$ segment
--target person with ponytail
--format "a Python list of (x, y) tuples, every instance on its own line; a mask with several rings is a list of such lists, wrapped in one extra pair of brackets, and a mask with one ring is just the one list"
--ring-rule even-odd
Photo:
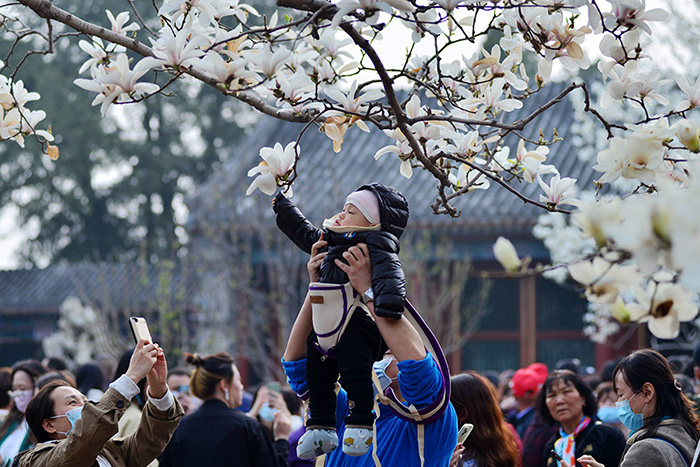
[(450, 399), (456, 411), (459, 426), (468, 423), (474, 424), (474, 428), (463, 444), (463, 448), (459, 461), (452, 464), (461, 467), (513, 467), (521, 465), (516, 432), (507, 424), (499, 407), (494, 388), (485, 378), (473, 371), (469, 371), (451, 378), (451, 395)]
[(232, 465), (239, 467), (263, 467), (286, 466), (289, 449), (288, 437), (290, 433), (291, 419), (284, 411), (278, 411), (273, 424), (274, 444), (267, 437), (263, 428), (257, 420), (234, 409), (242, 404), (244, 386), (234, 360), (228, 353), (222, 352), (204, 357), (195, 354), (186, 354), (186, 361), (194, 367), (190, 382), (190, 390), (193, 395), (203, 401), (199, 409), (182, 420), (171, 441), (159, 459), (161, 467), (181, 467), (197, 465), (207, 466)]
[[(643, 349), (631, 353), (619, 362), (613, 373), (613, 383), (617, 398), (617, 407), (619, 419), (630, 431), (630, 436), (626, 444), (620, 467), (654, 466), (685, 467), (692, 463), (696, 446), (700, 438), (700, 425), (691, 408), (690, 402), (683, 393), (680, 384), (674, 377), (668, 360), (656, 350)], [(577, 460), (586, 467), (600, 467), (605, 465), (591, 456), (582, 456)]]
[(30, 400), (36, 392), (36, 380), (49, 370), (36, 360), (23, 360), (14, 364), (12, 368), (11, 385), (12, 389), (9, 393), (13, 401), (12, 408), (0, 427), (0, 465), (4, 467), (10, 465), (14, 456), (22, 451), (30, 448), (37, 442), (27, 424), (25, 414), (26, 408)]

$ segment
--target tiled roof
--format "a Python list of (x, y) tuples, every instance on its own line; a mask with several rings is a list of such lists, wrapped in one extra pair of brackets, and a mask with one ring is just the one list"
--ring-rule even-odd
[[(417, 169), (410, 180), (399, 174), (399, 160), (390, 153), (375, 161), (372, 157), (378, 149), (394, 142), (379, 130), (367, 134), (354, 127), (347, 132), (340, 153), (334, 154), (331, 140), (311, 126), (300, 139), (301, 155), (298, 165), (299, 175), (293, 186), (294, 200), (310, 221), (317, 225), (341, 208), (347, 194), (363, 184), (374, 181), (398, 188), (409, 200), (410, 214), (407, 232), (424, 230), (444, 232), (467, 243), (464, 247), (483, 260), (493, 260), (491, 246), (496, 235), (505, 235), (522, 243), (523, 254), (543, 259), (548, 254), (539, 241), (533, 240), (530, 230), (543, 210), (523, 202), (494, 182), (488, 190), (475, 190), (452, 202), (462, 213), (458, 218), (434, 214), (431, 207), (437, 195), (436, 182), (426, 171)], [(230, 159), (198, 189), (188, 202), (190, 210), (189, 230), (193, 237), (204, 235), (208, 228), (244, 230), (254, 225), (274, 226), (269, 197), (258, 191), (248, 197), (243, 196), (252, 179), (246, 173), (261, 161), (258, 154), (261, 147), (272, 146), (279, 141), (283, 146), (299, 137), (302, 125), (266, 118), (258, 123), (241, 145), (231, 149)], [(565, 98), (528, 125), (522, 136), (530, 140), (538, 140), (540, 131), (550, 139), (554, 129), (564, 140), (552, 146), (547, 162), (555, 164), (563, 177), (578, 178), (578, 187), (590, 187), (595, 176), (589, 164), (580, 163), (570, 137), (573, 109), (572, 102)], [(523, 117), (555, 97), (566, 85), (549, 85), (525, 101), (525, 108), (510, 115), (514, 118)], [(516, 187), (528, 198), (538, 200), (541, 189), (537, 183), (522, 183)], [(507, 141), (513, 156), (517, 148), (518, 139), (512, 134)]]
[[(525, 204), (501, 187), (494, 184), (487, 190), (475, 190), (452, 203), (463, 213), (459, 218), (433, 214), (431, 207), (437, 194), (435, 180), (425, 171), (416, 169), (410, 181), (399, 174), (399, 160), (389, 154), (376, 161), (371, 157), (379, 149), (394, 142), (379, 130), (367, 134), (354, 127), (346, 133), (341, 152), (337, 155), (333, 152), (331, 140), (311, 126), (302, 137), (298, 179), (294, 183), (294, 201), (312, 222), (318, 223), (341, 208), (345, 196), (352, 190), (365, 183), (376, 181), (395, 187), (407, 197), (411, 210), (408, 228), (420, 226), (435, 229), (455, 229), (472, 231), (528, 231), (542, 212), (539, 208)], [(242, 228), (249, 223), (271, 218), (270, 198), (258, 191), (248, 197), (243, 196), (252, 179), (247, 176), (247, 171), (260, 161), (258, 154), (262, 146), (273, 146), (277, 141), (284, 145), (297, 139), (303, 126), (266, 117), (255, 127), (249, 136), (240, 146), (231, 149), (230, 160), (202, 186), (190, 200), (190, 226), (196, 231), (207, 223)], [(595, 176), (589, 166), (578, 161), (569, 134), (573, 110), (570, 102), (566, 98), (552, 109), (544, 113), (526, 127), (523, 136), (537, 141), (540, 129), (550, 138), (554, 127), (564, 140), (551, 147), (547, 163), (554, 163), (560, 170), (563, 177), (579, 178), (579, 186), (589, 186)], [(564, 85), (546, 87), (525, 102), (528, 108), (516, 115), (523, 115), (547, 102), (559, 93)], [(516, 187), (530, 198), (537, 200), (541, 191), (539, 184), (524, 184)], [(518, 141), (513, 137), (509, 142), (511, 154), (515, 153)]]
[(164, 300), (169, 303), (186, 304), (191, 305), (197, 286), (195, 274), (190, 274), (180, 266), (175, 266), (171, 270), (150, 266), (146, 269), (138, 264), (79, 263), (53, 265), (43, 269), (0, 271), (0, 313), (11, 313), (29, 310), (36, 312), (56, 313), (60, 305), (67, 297), (72, 295), (93, 304), (125, 310), (135, 310), (152, 309)]

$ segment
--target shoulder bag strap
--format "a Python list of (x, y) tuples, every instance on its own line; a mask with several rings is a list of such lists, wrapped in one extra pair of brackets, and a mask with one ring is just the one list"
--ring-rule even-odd
[[(659, 437), (654, 437), (652, 438), (647, 438), (650, 439), (657, 439), (665, 442), (671, 446), (676, 450), (683, 460), (686, 466), (690, 467), (690, 463), (685, 455), (674, 443), (667, 439)], [(697, 456), (697, 447), (696, 449), (696, 458)]]

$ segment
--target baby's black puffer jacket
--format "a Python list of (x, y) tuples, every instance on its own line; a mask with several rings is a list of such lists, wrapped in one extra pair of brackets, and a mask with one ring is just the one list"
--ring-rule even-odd
[(342, 259), (342, 254), (350, 247), (359, 243), (366, 243), (369, 249), (372, 266), (372, 286), (375, 296), (374, 308), (377, 316), (400, 319), (405, 305), (405, 279), (398, 255), (400, 248), (398, 239), (405, 229), (409, 215), (408, 204), (404, 196), (396, 190), (378, 183), (360, 186), (357, 191), (370, 190), (377, 196), (382, 227), (380, 231), (355, 232), (342, 234), (318, 228), (309, 222), (295, 205), (281, 193), (276, 196), (273, 203), (278, 227), (303, 251), (310, 253), (313, 244), (323, 235), (328, 244), (326, 256), (319, 271), (319, 282), (340, 284), (348, 282), (348, 276), (335, 265), (334, 259)]

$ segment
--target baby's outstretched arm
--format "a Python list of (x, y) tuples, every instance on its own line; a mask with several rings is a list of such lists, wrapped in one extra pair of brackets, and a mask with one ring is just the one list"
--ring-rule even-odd
[[(312, 311), (311, 304), (308, 293), (293, 326), (290, 335), (282, 360), (289, 362), (300, 360), (306, 357), (307, 338), (312, 330)], [(328, 243), (321, 238), (312, 247), (310, 260), (307, 264), (307, 268), (309, 273), (310, 282), (315, 282), (318, 278), (318, 270), (327, 252), (319, 253), (317, 252)]]
[(323, 231), (310, 223), (292, 201), (286, 198), (283, 194), (279, 193), (273, 200), (273, 209), (276, 214), (276, 222), (281, 231), (288, 237), (303, 251), (310, 253), (314, 244), (319, 240)]

